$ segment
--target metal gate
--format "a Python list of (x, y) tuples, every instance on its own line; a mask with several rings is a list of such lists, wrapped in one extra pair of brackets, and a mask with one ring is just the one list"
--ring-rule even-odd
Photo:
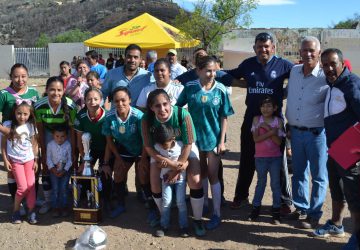
[(48, 48), (15, 48), (15, 57), (16, 63), (21, 63), (27, 66), (29, 72), (29, 76), (35, 77), (44, 76), (49, 76), (49, 55)]

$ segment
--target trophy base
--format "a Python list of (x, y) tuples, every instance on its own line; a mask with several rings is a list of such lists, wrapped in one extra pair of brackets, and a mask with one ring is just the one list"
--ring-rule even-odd
[(101, 208), (97, 209), (77, 208), (73, 208), (74, 216), (74, 223), (79, 224), (97, 224), (101, 222), (102, 218), (102, 212)]

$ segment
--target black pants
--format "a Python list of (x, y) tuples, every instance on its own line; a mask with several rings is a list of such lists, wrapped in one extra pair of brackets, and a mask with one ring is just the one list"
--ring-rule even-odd
[[(255, 170), (255, 145), (252, 134), (251, 129), (253, 117), (251, 116), (245, 116), (244, 121), (241, 128), (241, 150), (240, 163), (235, 193), (234, 201), (239, 201), (247, 199), (249, 195), (249, 188), (252, 182)], [(290, 180), (288, 174), (286, 155), (284, 155), (283, 164), (280, 175), (282, 196), (282, 204), (292, 205), (292, 197), (290, 184)], [(283, 143), (280, 150), (284, 151), (285, 143)]]

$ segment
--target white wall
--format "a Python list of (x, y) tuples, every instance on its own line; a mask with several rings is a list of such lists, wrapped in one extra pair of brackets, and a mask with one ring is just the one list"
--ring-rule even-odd
[(79, 56), (84, 57), (86, 52), (88, 51), (88, 47), (86, 46), (82, 43), (50, 43), (48, 44), (49, 52), (49, 66), (50, 76), (58, 75), (59, 73), (59, 63), (64, 60), (70, 62), (72, 61), (73, 56)]
[(10, 69), (15, 62), (15, 58), (14, 47), (13, 45), (0, 45), (0, 53), (1, 57), (0, 64), (0, 78), (3, 78), (8, 79), (9, 77)]

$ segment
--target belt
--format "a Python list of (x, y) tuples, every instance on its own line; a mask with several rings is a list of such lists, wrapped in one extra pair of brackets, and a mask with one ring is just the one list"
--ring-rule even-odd
[(306, 127), (292, 126), (294, 125), (290, 126), (298, 130), (303, 131), (308, 131), (314, 134), (314, 135), (318, 135), (321, 133), (318, 131), (319, 127), (315, 127), (311, 128)]

